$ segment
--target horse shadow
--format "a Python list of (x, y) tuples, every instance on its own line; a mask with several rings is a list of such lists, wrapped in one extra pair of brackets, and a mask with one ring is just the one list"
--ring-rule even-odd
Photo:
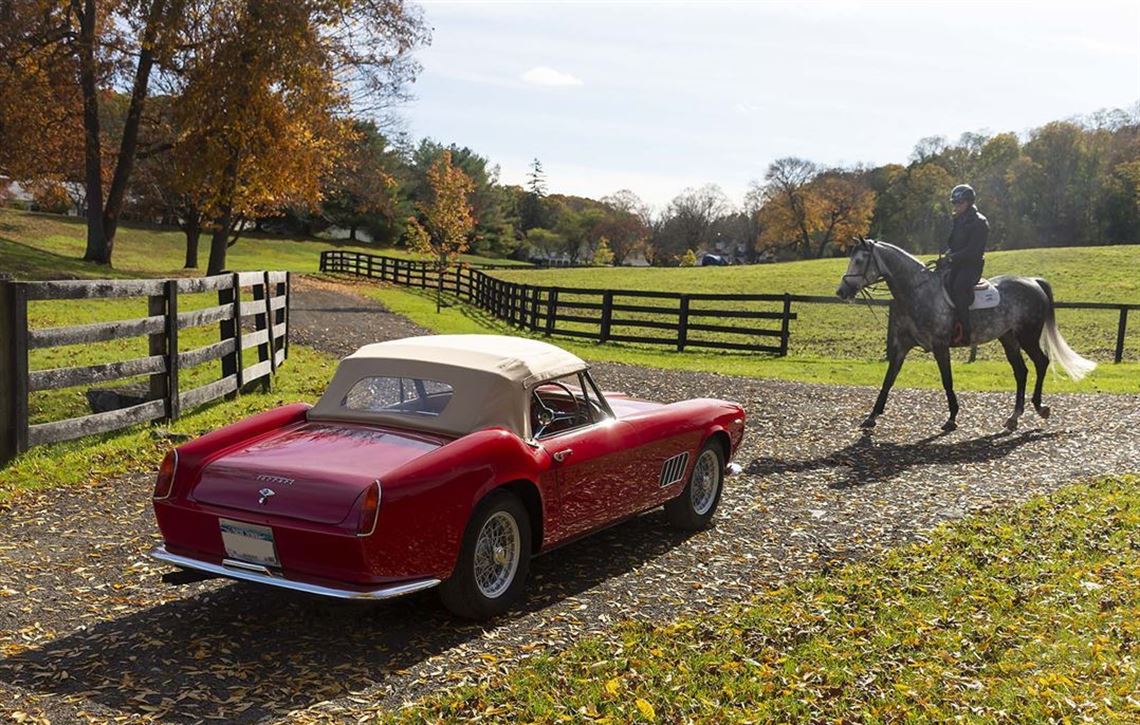
[[(519, 609), (490, 622), (474, 623), (451, 618), (430, 591), (385, 603), (348, 603), (238, 582), (222, 586), (192, 585), (177, 599), (95, 623), (34, 649), (0, 658), (0, 681), (33, 692), (95, 702), (119, 714), (155, 717), (162, 721), (186, 723), (210, 719), (239, 723), (274, 721), (290, 712), (378, 685), (384, 686), (432, 658), (486, 637), (512, 641), (512, 630), (535, 628), (526, 635), (526, 641), (542, 641), (542, 619), (526, 617), (639, 567), (678, 546), (692, 534), (668, 527), (661, 510), (638, 517), (533, 560), (527, 601)], [(393, 686), (398, 701), (415, 689), (402, 680)]]
[(912, 442), (875, 441), (871, 430), (865, 430), (859, 438), (841, 449), (813, 458), (798, 460), (788, 460), (777, 458), (756, 458), (745, 467), (745, 472), (761, 476), (800, 472), (830, 468), (847, 471), (842, 478), (829, 484), (832, 489), (844, 489), (890, 480), (917, 466), (969, 464), (985, 462), (1002, 458), (1025, 445), (1058, 437), (1060, 433), (1037, 430), (1029, 430), (1015, 434), (1005, 432), (990, 434), (963, 441), (943, 442), (947, 434), (941, 433)]

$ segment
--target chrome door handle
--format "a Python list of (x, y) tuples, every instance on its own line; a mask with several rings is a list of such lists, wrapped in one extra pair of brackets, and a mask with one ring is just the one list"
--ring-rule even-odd
[(574, 452), (570, 448), (559, 451), (552, 454), (553, 459), (557, 462), (561, 463)]

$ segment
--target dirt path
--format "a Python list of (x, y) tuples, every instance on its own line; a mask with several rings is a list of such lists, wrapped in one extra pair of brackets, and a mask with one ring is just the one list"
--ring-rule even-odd
[[(754, 595), (785, 578), (908, 541), (936, 523), (990, 507), (1010, 504), (1094, 474), (1140, 470), (1140, 396), (1051, 395), (1054, 416), (1047, 424), (1028, 414), (1016, 435), (999, 434), (1012, 395), (964, 393), (958, 432), (935, 437), (945, 406), (941, 392), (898, 390), (873, 436), (854, 428), (874, 399), (873, 389), (812, 385), (601, 364), (594, 370), (603, 386), (665, 401), (706, 395), (741, 400), (749, 413), (747, 437), (737, 460), (746, 471), (729, 481), (714, 530), (687, 537), (669, 529), (657, 511), (535, 560), (526, 608), (485, 627), (455, 622), (444, 613), (431, 592), (384, 605), (345, 605), (222, 580), (169, 589), (158, 580), (164, 569), (144, 557), (157, 538), (149, 507), (150, 476), (135, 476), (88, 489), (52, 491), (19, 501), (0, 514), (0, 711), (47, 715), (54, 723), (93, 720), (196, 722), (210, 718), (234, 722), (352, 720), (463, 679), (493, 676), (521, 657), (566, 645), (628, 617), (660, 620)], [(324, 284), (303, 282), (297, 285), (293, 340), (343, 355), (365, 342), (417, 333), (416, 327), (371, 303)]]

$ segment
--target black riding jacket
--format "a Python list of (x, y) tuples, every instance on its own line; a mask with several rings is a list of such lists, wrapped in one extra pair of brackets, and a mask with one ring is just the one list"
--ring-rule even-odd
[(962, 213), (954, 217), (952, 230), (948, 242), (948, 249), (951, 255), (953, 266), (957, 267), (971, 263), (979, 265), (983, 262), (983, 257), (988, 236), (989, 228), (987, 219), (977, 211), (976, 207), (972, 206)]

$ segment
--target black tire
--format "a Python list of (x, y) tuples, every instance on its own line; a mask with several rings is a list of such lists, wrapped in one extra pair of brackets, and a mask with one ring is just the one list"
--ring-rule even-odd
[[(669, 523), (678, 528), (689, 530), (700, 530), (708, 528), (719, 504), (725, 477), (725, 467), (724, 454), (719, 444), (714, 441), (708, 441), (697, 455), (689, 480), (680, 495), (666, 503), (664, 507)], [(710, 493), (707, 489), (707, 483), (712, 483), (716, 488)], [(711, 476), (711, 482), (705, 476)]]
[[(459, 617), (477, 620), (488, 619), (505, 613), (520, 600), (525, 589), (531, 553), (531, 528), (527, 512), (521, 501), (509, 491), (500, 490), (491, 493), (476, 506), (465, 531), (459, 555), (452, 576), (439, 586), (440, 597), (445, 607)], [(511, 573), (509, 562), (488, 561), (484, 558), (481, 565), (483, 572), (500, 571), (493, 581), (482, 583), (476, 569), (480, 537), (493, 518), (492, 526), (501, 530), (509, 538), (515, 535), (518, 557)], [(487, 536), (494, 538), (495, 528), (488, 530)], [(504, 552), (504, 557), (513, 558), (510, 552)]]

